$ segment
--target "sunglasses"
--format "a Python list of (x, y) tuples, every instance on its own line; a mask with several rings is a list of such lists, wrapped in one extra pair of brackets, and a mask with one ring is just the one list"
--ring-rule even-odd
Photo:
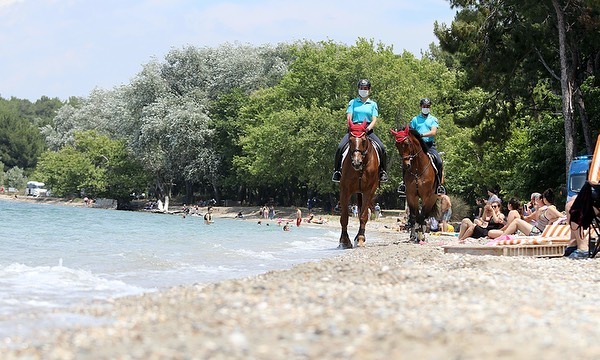
[(490, 207), (494, 208), (498, 208), (498, 205), (493, 205)]

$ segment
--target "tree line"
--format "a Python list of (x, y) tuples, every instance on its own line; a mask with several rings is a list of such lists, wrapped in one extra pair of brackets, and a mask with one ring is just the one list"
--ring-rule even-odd
[(530, 192), (549, 188), (560, 189), (565, 183), (565, 170), (574, 155), (592, 152), (598, 127), (598, 17), (599, 7), (595, 1), (462, 1), (448, 1), (458, 11), (452, 24), (436, 24), (435, 31), (441, 46), (432, 46), (418, 58), (409, 52), (395, 53), (393, 47), (360, 37), (353, 46), (329, 41), (257, 46), (227, 43), (214, 48), (189, 46), (171, 50), (163, 59), (151, 59), (128, 84), (109, 90), (94, 89), (86, 98), (72, 98), (63, 102), (45, 97), (33, 103), (15, 98), (0, 101), (0, 152), (4, 183), (21, 170), (23, 177), (45, 182), (58, 196), (111, 196), (126, 205), (130, 193), (151, 193), (160, 198), (181, 196), (186, 203), (208, 198), (240, 200), (248, 204), (260, 204), (272, 200), (282, 205), (299, 205), (314, 196), (335, 206), (338, 186), (330, 181), (335, 148), (346, 130), (344, 116), (347, 101), (356, 96), (356, 81), (367, 77), (373, 85), (372, 96), (379, 104), (380, 116), (376, 132), (389, 150), (390, 181), (378, 189), (378, 200), (389, 207), (398, 206), (396, 188), (402, 175), (400, 161), (388, 129), (404, 126), (418, 113), (419, 98), (428, 97), (433, 101), (432, 113), (441, 121), (436, 143), (444, 155), (447, 189), (453, 195), (469, 202), (484, 195), (487, 187), (499, 186), (503, 195), (527, 198)]

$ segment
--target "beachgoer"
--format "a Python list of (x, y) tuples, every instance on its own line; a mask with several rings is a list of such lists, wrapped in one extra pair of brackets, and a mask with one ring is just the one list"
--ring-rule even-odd
[(595, 252), (597, 246), (599, 246), (597, 242), (589, 242), (585, 239), (591, 235), (585, 236), (584, 231), (588, 230), (593, 233), (591, 227), (593, 227), (594, 218), (600, 217), (600, 185), (592, 181), (588, 181), (582, 187), (579, 192), (566, 206), (567, 222), (570, 226), (571, 232), (570, 241), (565, 251), (564, 256), (574, 259), (586, 259)]
[(515, 219), (523, 219), (521, 206), (519, 199), (512, 197), (508, 202), (507, 206), (509, 211), (506, 219), (504, 227), (500, 229), (495, 229), (489, 230), (488, 235), (489, 238), (494, 239), (504, 234), (503, 233), (511, 222), (512, 223)]
[(438, 195), (440, 201), (441, 221), (441, 232), (448, 232), (448, 222), (450, 221), (452, 213), (452, 205), (450, 197), (445, 194), (441, 194), (443, 195)]
[[(368, 136), (373, 142), (378, 149), (380, 158), (380, 167), (379, 171), (380, 181), (384, 182), (388, 181), (388, 177), (386, 171), (387, 154), (384, 146), (382, 142), (372, 131), (376, 125), (378, 116), (379, 116), (377, 103), (370, 98), (371, 82), (366, 79), (362, 79), (357, 84), (359, 97), (350, 100), (346, 112), (347, 121), (358, 124), (366, 122), (367, 126), (366, 131)], [(342, 156), (344, 150), (347, 146), (349, 141), (349, 133), (346, 134), (337, 147), (335, 158), (334, 173), (331, 181), (339, 182), (341, 178)]]
[(487, 237), (489, 230), (502, 228), (505, 224), (505, 218), (501, 210), (501, 205), (499, 201), (496, 201), (485, 205), (480, 224), (475, 224), (468, 218), (464, 218), (461, 223), (459, 230), (459, 236), (458, 238), (459, 242), (464, 242), (469, 236), (476, 239), (479, 238)]
[(208, 225), (213, 223), (214, 222), (212, 219), (212, 211), (213, 213), (212, 207), (208, 207), (207, 213), (204, 216), (204, 223)]
[(494, 202), (498, 202), (500, 203), (502, 202), (498, 195), (499, 191), (497, 188), (490, 187), (487, 191), (488, 195), (488, 198), (487, 203), (490, 204)]
[(519, 218), (512, 221), (505, 229), (502, 235), (509, 235), (514, 234), (518, 231), (528, 236), (536, 236), (542, 234), (546, 226), (554, 222), (563, 217), (562, 213), (558, 211), (554, 203), (554, 193), (552, 189), (547, 189), (542, 195), (542, 199), (545, 205), (536, 211), (537, 217), (537, 222), (535, 226), (523, 219)]
[(297, 206), (296, 211), (296, 223), (297, 227), (299, 227), (302, 221), (302, 215), (301, 211)]

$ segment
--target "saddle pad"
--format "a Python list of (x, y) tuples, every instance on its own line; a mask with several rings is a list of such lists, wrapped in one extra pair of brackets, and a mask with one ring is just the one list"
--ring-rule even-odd
[(427, 153), (428, 156), (431, 164), (434, 169), (436, 174), (439, 173), (439, 169), (437, 168), (435, 158), (433, 154), (429, 153)]

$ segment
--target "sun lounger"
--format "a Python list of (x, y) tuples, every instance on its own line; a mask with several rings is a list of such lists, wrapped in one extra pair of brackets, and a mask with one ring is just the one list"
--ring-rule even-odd
[(566, 243), (570, 241), (571, 230), (568, 224), (551, 224), (546, 227), (541, 235), (537, 236), (516, 236), (512, 235), (502, 236), (491, 242), (487, 245), (495, 245), (499, 246), (504, 245), (537, 245), (559, 243)]
[(476, 255), (519, 256), (548, 257), (559, 257), (563, 255), (570, 238), (570, 229), (568, 224), (551, 224), (546, 227), (543, 233), (539, 236), (517, 236), (507, 239), (500, 238), (485, 245), (445, 245), (443, 248), (445, 253), (452, 253)]

